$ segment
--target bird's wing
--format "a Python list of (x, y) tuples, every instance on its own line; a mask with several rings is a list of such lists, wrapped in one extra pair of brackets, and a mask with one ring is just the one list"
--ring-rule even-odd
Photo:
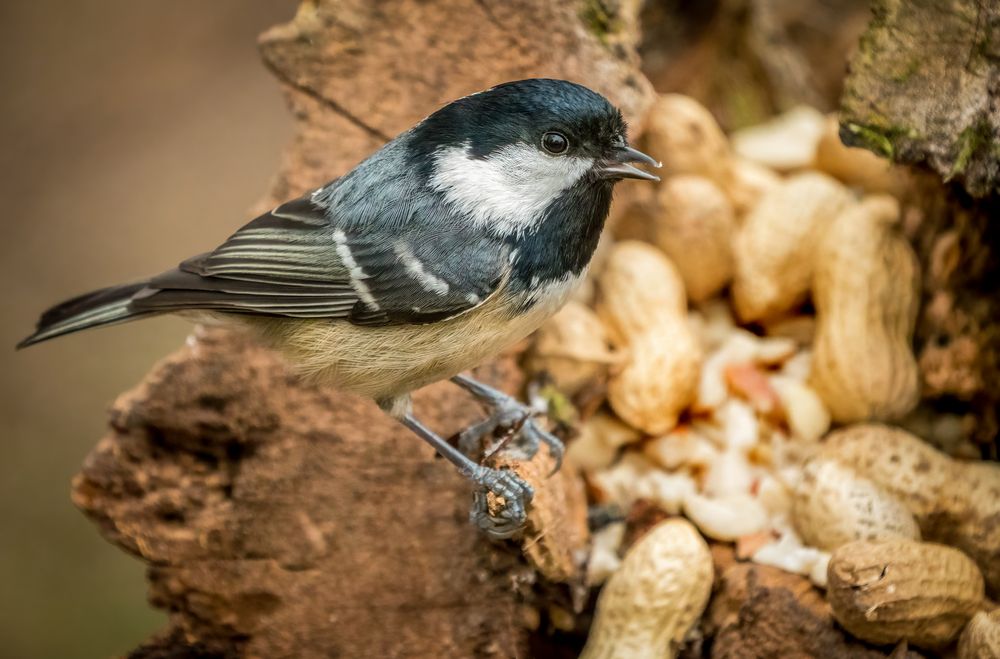
[(507, 248), (498, 244), (478, 244), (477, 238), (456, 230), (439, 231), (354, 225), (332, 219), (307, 196), (282, 205), (250, 222), (215, 250), (188, 260), (175, 269), (152, 279), (146, 289), (134, 297), (131, 306), (136, 311), (172, 311), (194, 309), (304, 318), (343, 318), (357, 324), (371, 325), (432, 322), (455, 316), (478, 305), (497, 289), (510, 267)]

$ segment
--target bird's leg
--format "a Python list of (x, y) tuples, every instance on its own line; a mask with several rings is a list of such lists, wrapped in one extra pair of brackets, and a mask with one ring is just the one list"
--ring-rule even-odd
[[(470, 516), (473, 523), (493, 538), (503, 539), (511, 537), (523, 527), (526, 520), (526, 509), (534, 494), (532, 487), (511, 471), (496, 469), (477, 464), (407, 412), (399, 417), (400, 422), (434, 447), (437, 452), (457, 467), (460, 472), (479, 486), (474, 496), (474, 503)], [(504, 500), (504, 508), (496, 515), (490, 513), (486, 495), (490, 492)]]
[(450, 381), (468, 391), (491, 410), (488, 418), (462, 431), (459, 436), (459, 445), (467, 456), (474, 447), (478, 449), (483, 437), (494, 432), (497, 428), (504, 427), (519, 430), (520, 444), (531, 458), (537, 451), (540, 443), (544, 443), (548, 448), (555, 461), (553, 473), (560, 468), (564, 451), (563, 442), (540, 426), (535, 417), (540, 411), (522, 403), (502, 392), (479, 382), (465, 375), (455, 375)]

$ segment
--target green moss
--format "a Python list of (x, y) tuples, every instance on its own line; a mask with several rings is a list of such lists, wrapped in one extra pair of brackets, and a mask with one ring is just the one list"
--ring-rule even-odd
[(559, 425), (570, 426), (575, 425), (579, 418), (578, 411), (569, 398), (556, 387), (550, 383), (540, 388), (539, 395), (546, 401), (547, 407), (547, 416)]
[(893, 160), (895, 153), (895, 148), (892, 139), (877, 128), (850, 122), (845, 125), (852, 138), (850, 146), (857, 146), (865, 148), (879, 155), (888, 159)]
[(608, 44), (609, 36), (621, 30), (621, 23), (615, 12), (607, 6), (603, 0), (583, 0), (580, 10), (579, 15), (588, 31), (595, 35), (602, 44)]
[(917, 131), (894, 125), (885, 117), (876, 113), (871, 113), (865, 117), (873, 122), (865, 124), (849, 121), (845, 123), (846, 133), (842, 131), (841, 136), (846, 145), (865, 148), (894, 162), (900, 140), (916, 140), (921, 137)]
[(947, 181), (965, 172), (973, 158), (978, 155), (982, 156), (984, 150), (991, 151), (996, 155), (998, 148), (995, 142), (992, 128), (987, 120), (981, 119), (965, 128), (960, 134), (956, 143), (957, 153), (955, 161), (946, 179)]

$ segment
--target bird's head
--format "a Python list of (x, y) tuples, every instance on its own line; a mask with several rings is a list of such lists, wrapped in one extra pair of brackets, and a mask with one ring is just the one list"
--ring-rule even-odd
[(428, 184), (475, 221), (500, 233), (521, 232), (537, 222), (562, 196), (592, 192), (606, 199), (614, 183), (625, 178), (659, 180), (634, 164), (660, 166), (654, 159), (628, 146), (625, 123), (619, 110), (598, 93), (575, 83), (550, 79), (530, 79), (500, 85), (452, 102), (426, 119), (412, 131), (409, 142), (412, 155), (422, 164)]

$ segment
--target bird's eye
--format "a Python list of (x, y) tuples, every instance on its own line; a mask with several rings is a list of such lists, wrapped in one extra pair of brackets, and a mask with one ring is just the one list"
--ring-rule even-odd
[(541, 141), (542, 147), (548, 152), (556, 155), (564, 153), (568, 149), (569, 145), (568, 139), (560, 132), (550, 131), (543, 134)]

